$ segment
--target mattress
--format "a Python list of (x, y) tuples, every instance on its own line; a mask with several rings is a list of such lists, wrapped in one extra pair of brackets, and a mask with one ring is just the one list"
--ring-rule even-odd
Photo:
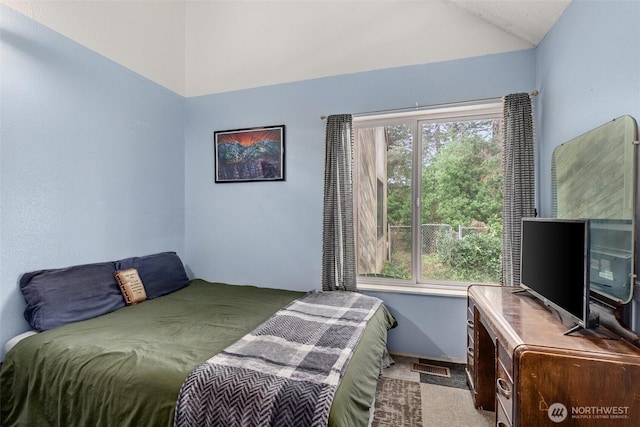
[(14, 337), (7, 341), (7, 342), (4, 347), (5, 353), (9, 352), (18, 342), (27, 337), (33, 335), (37, 334), (38, 332), (34, 330), (29, 330)]

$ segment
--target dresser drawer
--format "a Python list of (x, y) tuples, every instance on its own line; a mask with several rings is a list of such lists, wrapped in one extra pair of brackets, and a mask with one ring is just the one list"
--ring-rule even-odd
[(500, 340), (496, 340), (496, 347), (497, 357), (496, 366), (496, 399), (499, 404), (496, 406), (500, 407), (509, 423), (508, 426), (513, 420), (513, 392), (514, 388), (513, 373), (513, 364), (511, 355), (509, 354)]
[(513, 382), (513, 366), (512, 355), (508, 353), (503, 344), (499, 341), (497, 341), (497, 356), (498, 360), (502, 365), (505, 373), (512, 384)]
[(469, 370), (474, 371), (474, 363), (475, 341), (475, 332), (474, 323), (473, 319), (467, 319), (467, 364)]
[(495, 411), (496, 400), (495, 381), (495, 339), (488, 331), (486, 325), (479, 321), (480, 317), (479, 306), (473, 298), (469, 297), (467, 301), (467, 313), (466, 317), (467, 335), (466, 339), (467, 343), (467, 377), (469, 385), (471, 389), (473, 402), (475, 408), (491, 411)]
[(511, 422), (513, 419), (513, 393), (514, 387), (513, 382), (501, 360), (498, 359), (496, 374), (496, 400), (498, 404), (497, 406), (502, 408), (507, 419)]
[(496, 418), (496, 426), (499, 427), (510, 427), (513, 425), (512, 424), (511, 420), (507, 417), (506, 412), (502, 406), (502, 405), (499, 401), (497, 405)]
[(475, 388), (475, 361), (474, 357), (475, 351), (475, 344), (474, 311), (475, 303), (472, 299), (468, 299), (468, 303), (466, 320), (467, 330), (467, 365), (466, 369), (467, 373), (467, 378), (470, 387), (473, 391)]
[(475, 359), (474, 354), (475, 350), (474, 347), (473, 332), (467, 335), (467, 366), (466, 368), (469, 375), (471, 376), (470, 381), (472, 381), (471, 388), (475, 388)]

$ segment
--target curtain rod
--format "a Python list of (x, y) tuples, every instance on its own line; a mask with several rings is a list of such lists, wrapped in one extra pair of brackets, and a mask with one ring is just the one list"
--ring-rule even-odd
[[(440, 107), (447, 107), (451, 106), (469, 104), (488, 101), (497, 101), (502, 99), (504, 97), (493, 97), (491, 98), (483, 98), (465, 101), (452, 102), (435, 104), (420, 106), (416, 103), (415, 107), (407, 107), (392, 109), (372, 111), (357, 113), (352, 114), (355, 116), (368, 115), (388, 113), (409, 111), (413, 110), (428, 109)], [(536, 90), (529, 92), (530, 97), (536, 96), (540, 93)], [(325, 115), (321, 115), (319, 119), (324, 120), (328, 117)]]

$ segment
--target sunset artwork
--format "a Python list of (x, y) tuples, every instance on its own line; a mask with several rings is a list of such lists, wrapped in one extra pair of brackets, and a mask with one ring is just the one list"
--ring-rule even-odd
[(214, 132), (215, 169), (215, 182), (277, 181), (284, 180), (284, 125), (277, 126), (221, 131)]

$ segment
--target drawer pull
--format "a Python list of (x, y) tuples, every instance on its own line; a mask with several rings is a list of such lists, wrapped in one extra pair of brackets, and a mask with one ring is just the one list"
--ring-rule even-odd
[(467, 347), (467, 351), (468, 355), (472, 356), (473, 358), (474, 354), (474, 350), (473, 347)]
[(508, 381), (502, 378), (498, 378), (497, 381), (497, 386), (498, 392), (504, 396), (505, 398), (510, 399), (512, 395), (512, 392), (509, 386), (509, 385)]
[(499, 420), (496, 424), (497, 427), (508, 427), (507, 424), (503, 423), (505, 422), (500, 421)]
[(467, 325), (468, 327), (473, 329), (474, 327), (474, 321), (471, 319), (467, 319)]

